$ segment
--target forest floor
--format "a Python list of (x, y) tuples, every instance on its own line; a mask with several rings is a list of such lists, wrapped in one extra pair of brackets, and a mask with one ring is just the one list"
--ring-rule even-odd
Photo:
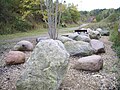
[[(70, 57), (70, 59), (69, 68), (65, 77), (61, 85), (59, 90), (119, 90), (118, 87), (119, 86), (118, 79), (120, 75), (119, 72), (120, 74), (119, 66), (118, 68), (119, 61), (115, 52), (111, 49), (112, 43), (113, 42), (109, 41), (109, 37), (105, 36), (104, 36), (100, 39), (103, 43), (104, 41), (106, 52), (101, 54), (100, 54), (104, 62), (103, 69), (98, 72), (81, 71), (73, 69), (73, 64), (76, 63), (76, 59), (77, 60), (81, 57)], [(26, 38), (17, 39), (10, 41), (8, 40), (4, 42), (4, 43), (0, 45), (0, 64), (1, 62), (0, 69), (0, 90), (16, 90), (16, 88), (15, 84), (21, 74), (25, 68), (24, 64), (17, 65), (13, 65), (9, 66), (5, 65), (4, 60), (4, 55), (9, 52), (18, 41), (22, 39), (31, 41), (34, 45), (36, 44), (35, 39), (37, 37), (30, 37)], [(31, 53), (32, 52), (25, 52), (26, 56), (26, 61)]]

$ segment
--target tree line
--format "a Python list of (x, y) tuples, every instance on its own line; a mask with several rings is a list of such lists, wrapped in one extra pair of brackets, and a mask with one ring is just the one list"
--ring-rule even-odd
[(80, 14), (81, 17), (81, 21), (84, 22), (89, 22), (89, 19), (93, 16), (94, 16), (94, 20), (90, 22), (100, 22), (101, 21), (110, 22), (108, 23), (118, 21), (120, 18), (119, 19), (120, 13), (120, 8), (117, 9), (96, 9), (89, 12), (87, 11), (80, 11), (81, 16)]
[[(41, 26), (41, 23), (45, 24), (45, 21), (48, 20), (47, 12), (47, 8), (45, 4), (45, 1), (47, 0), (0, 0), (0, 28), (1, 26), (0, 30), (0, 34), (9, 34), (19, 32), (24, 32), (35, 28), (39, 26), (40, 24)], [(80, 19), (80, 13), (77, 9), (77, 6), (73, 4), (69, 4), (67, 5), (65, 1), (63, 3), (59, 3), (58, 6), (58, 10), (59, 12), (57, 13), (61, 13), (60, 25), (62, 25), (62, 23), (78, 23), (78, 22)]]

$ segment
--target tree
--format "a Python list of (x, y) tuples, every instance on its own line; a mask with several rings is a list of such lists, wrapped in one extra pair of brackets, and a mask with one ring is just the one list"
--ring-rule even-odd
[[(49, 29), (48, 27), (48, 33), (51, 39), (55, 39), (53, 40), (57, 39), (58, 35), (57, 27), (59, 27), (60, 18), (57, 16), (62, 16), (57, 14), (59, 13), (60, 14), (58, 9), (59, 5), (59, 1), (57, 0), (55, 2), (52, 0), (45, 0), (46, 9), (47, 11), (47, 15), (48, 17), (47, 18), (49, 19), (44, 21), (48, 24)], [(44, 9), (42, 7), (41, 5), (41, 9)], [(43, 15), (44, 17), (44, 14)]]
[(67, 6), (64, 10), (64, 12), (62, 12), (62, 16), (61, 21), (67, 23), (71, 23), (72, 22), (77, 23), (78, 20), (79, 22), (80, 18), (80, 13), (77, 9), (77, 8), (78, 7), (73, 4), (69, 4), (68, 7)]
[(80, 20), (80, 13), (77, 9), (77, 6), (76, 6), (73, 4), (68, 7), (68, 8), (71, 15), (71, 18), (73, 22), (78, 23), (76, 22)]

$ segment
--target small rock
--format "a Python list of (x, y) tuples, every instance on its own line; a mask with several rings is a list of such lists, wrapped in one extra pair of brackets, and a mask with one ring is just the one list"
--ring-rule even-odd
[(87, 33), (89, 33), (93, 31), (91, 28), (87, 28)]
[(102, 29), (100, 28), (98, 28), (95, 30), (101, 33), (102, 31)]
[(86, 28), (82, 28), (79, 30), (88, 30)]
[(89, 32), (89, 35), (91, 39), (100, 39), (101, 38), (101, 34), (97, 31), (93, 31)]
[(110, 33), (109, 30), (102, 30), (101, 33), (102, 36), (109, 36)]
[(80, 34), (76, 33), (68, 33), (61, 36), (67, 36), (69, 38), (74, 39)]
[(90, 42), (90, 44), (94, 50), (95, 53), (105, 53), (105, 48), (104, 43), (98, 40), (92, 39)]
[(68, 41), (72, 41), (73, 39), (63, 36), (59, 36), (58, 39), (59, 40), (63, 43), (67, 42)]
[(80, 41), (90, 42), (90, 37), (85, 35), (78, 35), (75, 39), (75, 40)]
[(14, 46), (13, 50), (20, 51), (32, 51), (33, 49), (33, 44), (31, 42), (24, 40), (23, 40), (19, 42)]
[(11, 51), (7, 54), (6, 55), (5, 59), (6, 65), (20, 64), (25, 62), (25, 54), (23, 52), (17, 51)]
[(89, 56), (81, 58), (80, 58), (74, 66), (75, 69), (80, 70), (94, 71), (100, 71), (98, 70), (102, 69), (103, 65), (103, 61), (101, 57), (102, 56), (96, 55), (91, 55), (93, 56)]
[(46, 37), (38, 37), (40, 38), (36, 38), (36, 41), (37, 43), (41, 41), (42, 40), (46, 40), (50, 38)]

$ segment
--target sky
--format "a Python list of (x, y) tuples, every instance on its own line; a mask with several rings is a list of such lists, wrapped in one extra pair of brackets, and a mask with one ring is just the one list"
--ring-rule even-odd
[(115, 8), (115, 9), (120, 7), (120, 0), (65, 0), (67, 4), (68, 3), (75, 3), (73, 4), (78, 5), (78, 10), (81, 11), (88, 11), (96, 9), (106, 9), (104, 8), (108, 9), (111, 8)]

